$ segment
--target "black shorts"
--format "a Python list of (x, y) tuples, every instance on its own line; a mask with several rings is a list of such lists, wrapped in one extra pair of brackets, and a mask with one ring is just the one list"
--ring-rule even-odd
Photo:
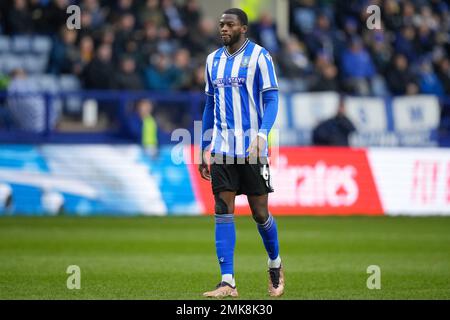
[(264, 195), (273, 191), (271, 176), (268, 162), (266, 158), (258, 160), (257, 163), (249, 163), (248, 160), (241, 158), (227, 158), (216, 155), (212, 155), (212, 160), (210, 168), (213, 194), (217, 194), (224, 191), (231, 191), (236, 192), (237, 195), (241, 194), (250, 195)]

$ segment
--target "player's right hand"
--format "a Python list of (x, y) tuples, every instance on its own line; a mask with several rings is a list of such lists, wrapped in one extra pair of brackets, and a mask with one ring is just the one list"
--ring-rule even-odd
[(206, 160), (206, 155), (204, 151), (202, 150), (200, 153), (200, 163), (198, 168), (202, 178), (206, 180), (211, 181), (211, 177), (207, 159)]
[(207, 163), (203, 163), (199, 164), (199, 171), (200, 173), (202, 178), (206, 180), (210, 181), (211, 179), (210, 171)]

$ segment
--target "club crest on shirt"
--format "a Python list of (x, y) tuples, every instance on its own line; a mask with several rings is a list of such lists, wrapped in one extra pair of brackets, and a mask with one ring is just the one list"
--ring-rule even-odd
[(248, 56), (244, 56), (242, 59), (242, 61), (240, 67), (248, 67), (250, 59), (250, 57)]

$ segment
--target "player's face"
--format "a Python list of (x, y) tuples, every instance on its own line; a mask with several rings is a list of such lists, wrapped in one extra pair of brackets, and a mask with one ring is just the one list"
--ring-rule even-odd
[(219, 22), (220, 32), (222, 41), (225, 46), (231, 46), (239, 41), (241, 36), (246, 32), (247, 27), (241, 24), (237, 16), (233, 14), (223, 14)]

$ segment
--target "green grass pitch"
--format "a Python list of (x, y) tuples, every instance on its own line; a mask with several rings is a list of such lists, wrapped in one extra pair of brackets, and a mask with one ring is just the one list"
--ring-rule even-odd
[[(0, 221), (0, 299), (203, 299), (202, 292), (212, 289), (220, 279), (215, 254), (213, 217), (137, 217), (129, 218), (95, 217), (2, 217)], [(280, 248), (286, 271), (286, 291), (282, 299), (450, 299), (450, 218), (438, 217), (423, 218), (397, 217), (276, 217), (279, 230)], [(247, 216), (236, 218), (237, 240), (235, 255), (235, 270), (240, 299), (268, 299), (267, 288), (266, 254), (253, 220)], [(81, 269), (81, 290), (69, 290), (66, 286), (68, 265), (78, 265)], [(368, 265), (378, 265), (381, 269), (381, 290), (369, 290), (366, 286)]]

